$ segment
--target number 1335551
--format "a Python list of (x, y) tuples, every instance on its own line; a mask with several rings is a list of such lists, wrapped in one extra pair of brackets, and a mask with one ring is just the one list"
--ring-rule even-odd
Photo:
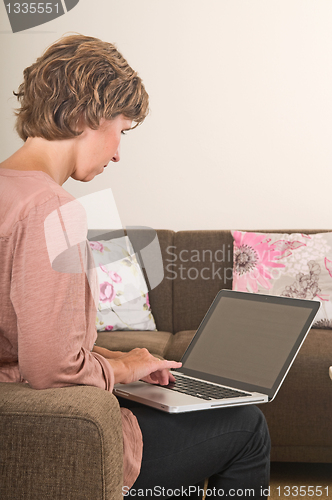
[(6, 7), (9, 14), (13, 13), (16, 14), (37, 14), (37, 13), (41, 14), (45, 13), (50, 14), (53, 12), (59, 13), (59, 3), (35, 3), (34, 2), (28, 3), (22, 3), (14, 2), (6, 4)]
[(327, 485), (326, 487), (320, 486), (279, 486), (276, 488), (279, 497), (315, 497), (313, 496), (319, 497), (323, 495), (328, 497), (328, 493), (329, 488)]

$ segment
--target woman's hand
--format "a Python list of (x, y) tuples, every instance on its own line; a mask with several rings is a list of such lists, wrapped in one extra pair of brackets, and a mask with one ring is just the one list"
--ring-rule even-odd
[(113, 369), (115, 379), (115, 383), (129, 383), (139, 380), (143, 380), (152, 384), (168, 385), (170, 382), (174, 382), (174, 377), (168, 370), (172, 368), (180, 368), (183, 363), (159, 359), (150, 354), (148, 350), (144, 348), (137, 348), (116, 358), (107, 359)]

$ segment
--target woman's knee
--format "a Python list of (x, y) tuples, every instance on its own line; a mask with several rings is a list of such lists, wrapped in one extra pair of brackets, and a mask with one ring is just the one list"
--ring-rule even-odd
[(238, 407), (234, 408), (233, 420), (234, 430), (242, 431), (246, 434), (253, 436), (254, 440), (257, 444), (261, 442), (268, 454), (269, 454), (271, 445), (270, 440), (270, 436), (268, 426), (264, 415), (258, 407), (254, 405), (244, 405), (246, 406)]
[(270, 455), (271, 443), (269, 431), (267, 422), (265, 417), (262, 411), (257, 406), (253, 405), (248, 405), (246, 408), (249, 421), (257, 442), (261, 442), (264, 447), (265, 454), (269, 456)]
[(256, 416), (257, 426), (258, 431), (263, 435), (264, 435), (269, 442), (270, 442), (270, 438), (268, 426), (266, 419), (262, 411), (257, 406), (253, 405), (251, 407), (253, 411), (253, 412)]

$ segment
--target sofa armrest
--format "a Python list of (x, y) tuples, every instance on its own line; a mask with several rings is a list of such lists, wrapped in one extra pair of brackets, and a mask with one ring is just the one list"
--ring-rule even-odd
[(118, 500), (121, 496), (123, 477), (123, 442), (120, 409), (116, 398), (111, 394), (99, 388), (87, 386), (76, 386), (64, 388), (43, 390), (33, 390), (28, 384), (16, 383), (0, 383), (0, 499), (5, 500), (61, 500), (114, 500)]

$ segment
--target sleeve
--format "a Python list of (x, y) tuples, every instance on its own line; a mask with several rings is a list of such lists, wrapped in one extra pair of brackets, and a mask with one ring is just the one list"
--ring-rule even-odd
[[(86, 240), (80, 244), (72, 244), (62, 220), (62, 238), (66, 239), (67, 251), (61, 253), (58, 259), (51, 258), (45, 230), (45, 220), (55, 215), (55, 221), (61, 219), (61, 210), (69, 200), (62, 200), (57, 196), (53, 196), (50, 200), (30, 210), (28, 216), (16, 224), (13, 234), (13, 257), (11, 291), (11, 299), (17, 318), (18, 342), (18, 363), (21, 376), (34, 388), (41, 389), (78, 385), (92, 385), (112, 392), (114, 383), (114, 375), (111, 367), (105, 358), (91, 351), (97, 335), (95, 324), (96, 308), (87, 277), (87, 267), (85, 263), (88, 258), (87, 244)], [(55, 248), (61, 248), (59, 228), (55, 223), (50, 228), (54, 231)], [(70, 213), (70, 225), (77, 228), (82, 222), (81, 218), (75, 219), (75, 214)]]
[(129, 409), (121, 407), (121, 413), (123, 433), (123, 448), (124, 452), (123, 457), (123, 485), (129, 488), (134, 484), (139, 474), (141, 465), (143, 450), (143, 444), (141, 431), (137, 419)]

